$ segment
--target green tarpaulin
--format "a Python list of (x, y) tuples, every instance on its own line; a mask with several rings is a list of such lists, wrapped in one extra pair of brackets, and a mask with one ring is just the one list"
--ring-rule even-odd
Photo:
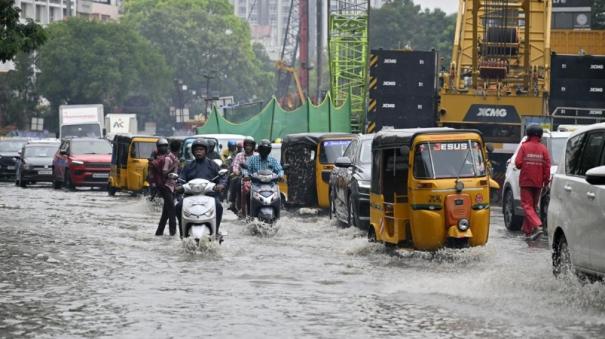
[(196, 129), (198, 134), (215, 134), (219, 133), (248, 135), (253, 137), (257, 140), (262, 139), (273, 140), (277, 138), (282, 138), (289, 134), (308, 132), (351, 132), (350, 118), (351, 110), (350, 96), (340, 108), (334, 105), (329, 93), (318, 106), (313, 105), (308, 98), (303, 105), (292, 111), (284, 110), (274, 98), (257, 114), (248, 120), (237, 124), (231, 122), (220, 115), (216, 109), (212, 110), (205, 125)]

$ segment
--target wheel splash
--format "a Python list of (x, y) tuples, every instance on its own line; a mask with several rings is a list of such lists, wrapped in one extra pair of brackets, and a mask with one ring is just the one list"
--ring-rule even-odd
[(257, 219), (246, 219), (245, 221), (250, 234), (261, 237), (272, 237), (276, 235), (280, 227), (278, 221), (271, 223), (264, 222)]
[(211, 241), (208, 237), (204, 237), (204, 238), (198, 241), (190, 237), (182, 240), (182, 247), (186, 253), (195, 254), (199, 254), (211, 256), (218, 256), (219, 252), (220, 245), (218, 241)]

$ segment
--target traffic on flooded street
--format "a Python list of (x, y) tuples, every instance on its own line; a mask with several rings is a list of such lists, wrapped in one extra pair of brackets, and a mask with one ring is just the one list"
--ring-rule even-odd
[(4, 182), (0, 187), (0, 215), (2, 234), (0, 249), (1, 280), (0, 337), (286, 337), (339, 338), (352, 337), (463, 338), (474, 337), (507, 338), (595, 338), (605, 336), (605, 285), (600, 282), (581, 282), (576, 279), (556, 279), (552, 274), (551, 253), (545, 240), (528, 243), (520, 233), (507, 231), (499, 207), (492, 208), (490, 239), (485, 246), (424, 252), (391, 248), (367, 241), (366, 232), (354, 227), (347, 228), (324, 215), (309, 214), (297, 209), (282, 211), (278, 233), (269, 238), (251, 235), (249, 225), (230, 212), (225, 213), (222, 228), (230, 233), (223, 245), (203, 250), (169, 235), (153, 236), (160, 210), (145, 198), (126, 195), (108, 196), (106, 192), (87, 188), (74, 191), (50, 189), (46, 184), (32, 185), (25, 190)]

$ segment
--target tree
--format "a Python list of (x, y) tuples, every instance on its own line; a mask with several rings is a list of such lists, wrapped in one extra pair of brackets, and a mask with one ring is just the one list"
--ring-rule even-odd
[(167, 114), (168, 89), (171, 84), (172, 74), (163, 57), (154, 47), (129, 26), (118, 23), (105, 23), (76, 18), (71, 18), (65, 21), (51, 24), (48, 28), (49, 40), (39, 51), (38, 66), (41, 72), (37, 82), (41, 93), (51, 102), (54, 112), (60, 104), (103, 104), (106, 110), (121, 112), (123, 107), (135, 101), (142, 111), (136, 113)]
[(370, 45), (372, 49), (396, 49), (408, 47), (417, 50), (427, 50), (436, 49), (441, 57), (447, 60), (451, 59), (451, 49), (453, 43), (456, 15), (447, 15), (439, 9), (432, 11), (428, 9), (422, 10), (420, 6), (415, 4), (410, 0), (394, 0), (377, 9), (371, 9), (370, 20)]
[(264, 64), (265, 60), (258, 60), (252, 47), (249, 27), (245, 21), (234, 15), (232, 6), (225, 0), (133, 0), (126, 2), (124, 20), (134, 27), (160, 50), (174, 70), (175, 78), (182, 81), (192, 89), (200, 90), (205, 94), (207, 77), (211, 77), (210, 86), (212, 91), (220, 91), (220, 95), (234, 95), (237, 100), (244, 101), (271, 97), (274, 85), (274, 72), (269, 72)]
[(20, 23), (19, 20), (21, 10), (14, 7), (14, 0), (0, 0), (0, 62), (4, 62), (12, 60), (19, 52), (24, 52), (28, 53), (36, 49), (45, 42), (46, 36), (43, 28), (39, 25), (28, 19), (25, 23)]
[(39, 104), (40, 98), (35, 84), (34, 63), (34, 58), (33, 54), (19, 53), (14, 58), (15, 69), (8, 72), (5, 77), (6, 81), (6, 85), (0, 91), (3, 104), (1, 103), (0, 112), (4, 112), (1, 121), (7, 125), (14, 125), (19, 129), (25, 129), (29, 124), (31, 117), (37, 116), (41, 111)]

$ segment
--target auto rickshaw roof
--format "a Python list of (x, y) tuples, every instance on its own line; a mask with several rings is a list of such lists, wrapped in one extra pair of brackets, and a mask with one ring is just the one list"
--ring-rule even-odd
[(325, 139), (343, 137), (354, 137), (354, 134), (347, 133), (329, 132), (313, 132), (311, 133), (302, 133), (290, 134), (283, 138), (282, 141), (283, 146), (281, 147), (286, 147), (290, 144), (306, 144), (314, 146), (318, 144), (321, 140)]
[(396, 129), (384, 130), (377, 133), (372, 143), (372, 149), (385, 149), (397, 147), (404, 145), (410, 146), (414, 139), (416, 137), (420, 135), (449, 133), (476, 133), (480, 135), (482, 134), (477, 130), (471, 129), (456, 129), (448, 127), (439, 127), (435, 128), (423, 128), (401, 129)]
[(119, 141), (123, 142), (126, 141), (130, 142), (132, 139), (137, 138), (145, 138), (156, 139), (156, 140), (161, 137), (151, 135), (125, 134), (121, 133), (123, 134), (115, 134), (114, 138), (113, 139), (114, 142)]

